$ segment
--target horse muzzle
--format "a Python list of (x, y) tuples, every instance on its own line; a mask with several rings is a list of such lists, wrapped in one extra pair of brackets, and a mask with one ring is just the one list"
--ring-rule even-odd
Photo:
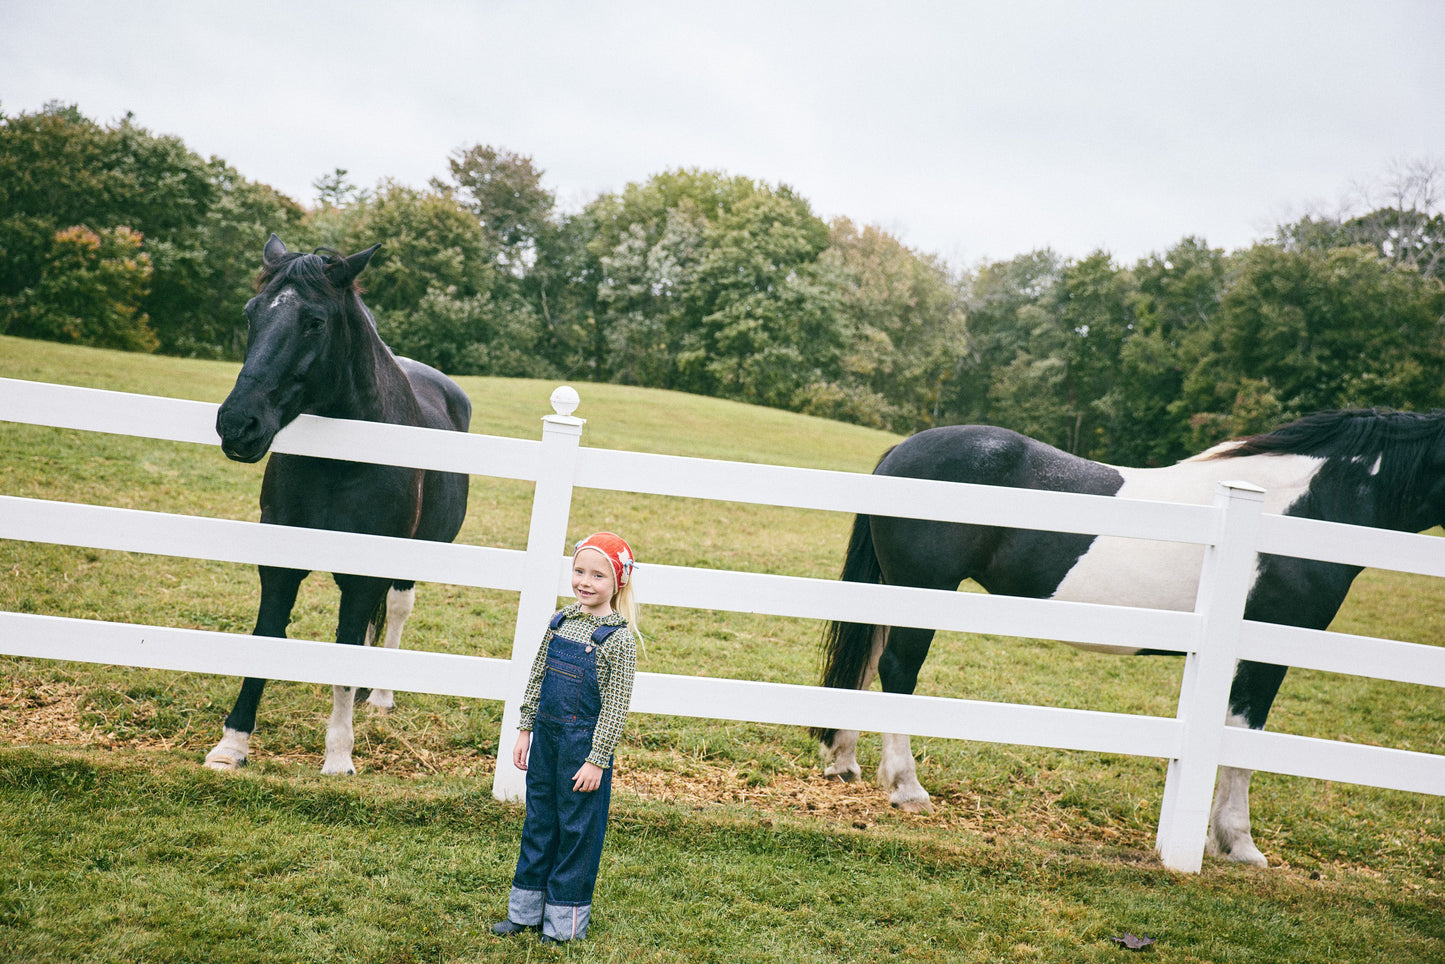
[(228, 403), (222, 405), (218, 413), (216, 427), (223, 453), (232, 460), (245, 463), (255, 463), (266, 455), (279, 428), (276, 419), (250, 414)]

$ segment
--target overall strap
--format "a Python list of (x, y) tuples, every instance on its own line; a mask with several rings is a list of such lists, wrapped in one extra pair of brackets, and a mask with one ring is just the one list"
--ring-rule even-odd
[(591, 638), (596, 645), (600, 646), (616, 631), (624, 627), (616, 625), (604, 625), (596, 628), (593, 632)]
[[(590, 636), (594, 644), (601, 646), (614, 632), (624, 627), (617, 625), (604, 625), (597, 627)], [(554, 614), (549, 623), (549, 628), (554, 632), (559, 629), (565, 620), (565, 609)]]

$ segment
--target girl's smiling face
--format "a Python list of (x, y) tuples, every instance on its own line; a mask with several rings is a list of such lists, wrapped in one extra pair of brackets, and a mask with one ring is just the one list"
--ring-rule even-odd
[(615, 580), (611, 563), (601, 551), (589, 547), (577, 552), (573, 560), (571, 587), (582, 609), (593, 616), (605, 616), (612, 612), (611, 600), (615, 590)]

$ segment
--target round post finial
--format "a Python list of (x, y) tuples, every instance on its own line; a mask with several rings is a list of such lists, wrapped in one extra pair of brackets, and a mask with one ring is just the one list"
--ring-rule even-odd
[(580, 397), (576, 390), (569, 386), (563, 385), (554, 390), (550, 397), (550, 402), (556, 414), (563, 416), (571, 416), (580, 403)]

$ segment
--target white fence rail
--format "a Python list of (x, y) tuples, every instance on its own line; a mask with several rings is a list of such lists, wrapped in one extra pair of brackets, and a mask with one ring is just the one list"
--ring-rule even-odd
[[(372, 461), (536, 482), (526, 551), (414, 541), (0, 496), (0, 538), (244, 563), (369, 574), (521, 592), (510, 661), (0, 612), (0, 654), (506, 700), (500, 747), (511, 745), (522, 687), (546, 619), (569, 586), (564, 544), (575, 487), (851, 512), (926, 518), (1195, 543), (1205, 548), (1200, 594), (1193, 612), (1159, 611), (649, 564), (648, 604), (899, 625), (1185, 652), (1179, 714), (1169, 718), (640, 672), (632, 706), (638, 712), (780, 724), (868, 730), (1147, 756), (1169, 760), (1157, 844), (1165, 865), (1190, 872), (1200, 868), (1215, 772), (1219, 764), (1445, 796), (1445, 756), (1231, 728), (1223, 724), (1233, 667), (1238, 657), (1445, 687), (1445, 648), (1245, 622), (1241, 614), (1257, 551), (1445, 576), (1440, 540), (1261, 514), (1262, 492), (1245, 485), (1222, 486), (1213, 506), (1145, 502), (581, 448), (581, 419), (549, 415), (540, 442), (302, 417), (277, 436), (273, 451)], [(0, 420), (216, 446), (215, 405), (0, 378)], [(523, 778), (502, 751), (493, 788), (498, 798), (520, 797)]]

